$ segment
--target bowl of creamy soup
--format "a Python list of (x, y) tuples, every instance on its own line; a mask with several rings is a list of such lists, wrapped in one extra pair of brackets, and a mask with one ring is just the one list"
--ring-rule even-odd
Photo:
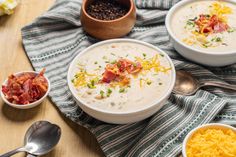
[(70, 91), (82, 110), (91, 116), (102, 121), (110, 123), (121, 124), (130, 123), (142, 120), (154, 114), (165, 104), (174, 86), (175, 80), (175, 69), (173, 63), (166, 53), (151, 44), (131, 39), (112, 39), (94, 44), (86, 49), (74, 58), (69, 68), (68, 75), (68, 83)]
[(170, 9), (166, 18), (166, 27), (169, 34), (172, 42), (176, 50), (183, 56), (188, 59), (201, 64), (209, 66), (223, 66), (231, 64), (236, 63), (236, 41), (235, 43), (236, 35), (236, 1), (230, 0), (197, 0), (186, 0), (178, 3)]

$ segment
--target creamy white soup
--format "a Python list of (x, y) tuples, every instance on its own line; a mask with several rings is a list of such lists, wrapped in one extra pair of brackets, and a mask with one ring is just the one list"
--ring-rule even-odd
[(234, 3), (230, 3), (225, 1), (203, 0), (197, 0), (197, 1), (189, 3), (182, 7), (178, 9), (174, 15), (173, 14), (171, 25), (173, 32), (177, 38), (186, 44), (198, 49), (211, 52), (220, 52), (231, 51), (236, 50), (236, 46), (235, 42), (236, 36), (236, 6)]
[(158, 52), (154, 49), (140, 44), (129, 42), (117, 42), (95, 47), (80, 56), (77, 61), (77, 67), (73, 71), (73, 76), (72, 82), (77, 91), (77, 93), (81, 100), (94, 107), (114, 112), (134, 111), (142, 108), (155, 102), (165, 94), (170, 87), (172, 76), (172, 71), (171, 66), (167, 58), (160, 52)]

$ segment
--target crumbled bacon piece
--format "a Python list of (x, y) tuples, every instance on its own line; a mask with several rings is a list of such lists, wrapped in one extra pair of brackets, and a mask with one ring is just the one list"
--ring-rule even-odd
[(107, 65), (105, 69), (105, 73), (104, 71), (102, 81), (108, 83), (109, 83), (113, 80), (115, 80), (118, 75), (117, 71), (113, 69), (117, 68), (115, 66), (113, 67), (114, 66), (109, 66)]
[(141, 64), (138, 62), (136, 62), (136, 63), (126, 59), (120, 59), (117, 64), (121, 66), (119, 68), (122, 72), (126, 71), (131, 74), (133, 74), (139, 72), (142, 68)]
[(48, 84), (47, 81), (43, 75), (45, 71), (45, 69), (44, 69), (37, 75), (36, 75), (32, 73), (25, 73), (21, 75), (17, 76), (13, 75), (10, 75), (8, 78), (7, 84), (2, 86), (2, 91), (9, 102), (16, 104), (28, 104), (38, 100), (42, 97), (43, 97), (45, 93), (46, 93), (48, 88)]
[(125, 85), (127, 85), (129, 82), (129, 77), (128, 79), (126, 75), (129, 74), (134, 74), (139, 72), (142, 68), (141, 63), (137, 62), (133, 62), (127, 59), (120, 59), (114, 64), (108, 64), (105, 69), (105, 72), (103, 74), (102, 82), (109, 83), (112, 81), (118, 81)]
[(228, 28), (229, 30), (229, 26), (216, 15), (208, 16), (210, 15), (200, 15), (198, 19), (195, 22), (196, 25), (198, 26), (200, 34), (201, 33), (206, 33), (204, 34), (214, 33), (218, 33), (222, 32), (227, 31)]

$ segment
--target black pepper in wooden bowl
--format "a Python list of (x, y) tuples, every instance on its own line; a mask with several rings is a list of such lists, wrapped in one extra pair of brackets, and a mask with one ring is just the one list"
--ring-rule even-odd
[(129, 10), (129, 9), (115, 1), (116, 0), (95, 0), (86, 8), (86, 12), (91, 16), (94, 18), (101, 20), (107, 20), (105, 21), (114, 20), (120, 18), (126, 14)]

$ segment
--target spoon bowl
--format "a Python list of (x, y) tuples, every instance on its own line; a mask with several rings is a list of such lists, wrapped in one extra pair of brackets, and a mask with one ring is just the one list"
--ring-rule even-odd
[(227, 83), (211, 81), (204, 82), (200, 82), (196, 79), (188, 72), (180, 70), (176, 71), (176, 80), (175, 85), (173, 91), (174, 93), (184, 95), (192, 95), (196, 93), (199, 88), (206, 86), (213, 86), (228, 89), (235, 91), (236, 91), (236, 85), (232, 85)]
[(173, 91), (174, 93), (184, 95), (191, 95), (195, 93), (199, 88), (199, 81), (194, 78), (190, 73), (183, 71), (177, 71), (176, 74), (176, 80), (175, 85)]
[(8, 157), (15, 154), (19, 152), (25, 152), (29, 153), (33, 155), (43, 155), (51, 151), (56, 145), (59, 142), (61, 134), (61, 130), (59, 126), (56, 125), (46, 121), (39, 121), (30, 126), (25, 135), (24, 142), (24, 144), (25, 146), (14, 150), (2, 155), (0, 155), (0, 157)]
[(57, 125), (49, 123), (50, 122), (44, 121), (40, 121), (35, 123), (27, 130), (25, 137), (25, 144), (28, 149), (29, 147), (28, 152), (31, 154), (38, 155), (42, 155), (47, 153), (51, 151), (59, 141), (60, 140), (61, 130)]

